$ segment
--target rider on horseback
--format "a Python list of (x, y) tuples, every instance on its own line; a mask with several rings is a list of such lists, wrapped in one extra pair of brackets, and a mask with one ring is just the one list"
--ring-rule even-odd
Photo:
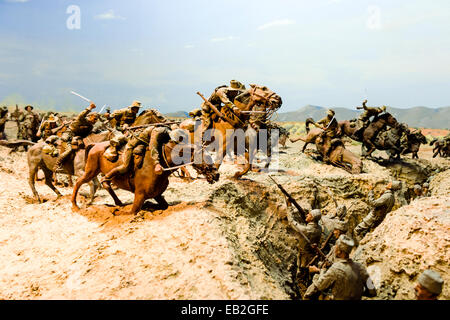
[[(320, 139), (323, 145), (324, 149), (323, 159), (325, 163), (329, 160), (329, 156), (333, 148), (332, 146), (337, 144), (336, 138), (340, 135), (338, 122), (335, 117), (335, 110), (329, 109), (327, 113), (327, 116), (317, 122), (313, 123), (315, 126), (325, 131), (320, 135)], [(328, 144), (326, 140), (330, 141)], [(325, 139), (326, 137), (331, 139)]]
[(141, 102), (137, 101), (133, 101), (132, 105), (126, 108), (121, 109), (116, 111), (112, 113), (111, 118), (117, 119), (116, 120), (116, 130), (121, 131), (123, 131), (123, 127), (126, 123), (129, 126), (133, 124), (141, 107)]
[(63, 134), (62, 139), (67, 143), (65, 151), (63, 152), (57, 160), (55, 166), (55, 171), (61, 169), (63, 163), (72, 153), (73, 149), (76, 149), (82, 141), (82, 139), (86, 137), (91, 133), (95, 123), (96, 123), (98, 118), (98, 114), (94, 112), (90, 113), (96, 106), (92, 102), (89, 107), (80, 113), (75, 120), (71, 122), (67, 130)]
[(378, 107), (366, 107), (367, 101), (368, 100), (364, 100), (362, 104), (364, 106), (356, 108), (359, 110), (363, 109), (364, 111), (359, 117), (356, 121), (356, 125), (358, 129), (355, 132), (355, 136), (359, 136), (369, 125), (370, 123), (370, 119), (372, 116), (375, 117), (386, 111), (386, 106)]
[(165, 127), (159, 127), (149, 126), (137, 135), (133, 135), (126, 145), (122, 157), (123, 163), (117, 167), (108, 172), (102, 182), (111, 181), (116, 175), (127, 173), (131, 167), (131, 162), (133, 154), (145, 155), (145, 147), (147, 144), (150, 151), (151, 158), (153, 159), (155, 165), (154, 170), (157, 175), (161, 175), (163, 173), (163, 169), (159, 161), (160, 155), (159, 150), (163, 144), (170, 140), (169, 129)]
[[(216, 88), (208, 100), (212, 104), (221, 112), (222, 107), (222, 103), (226, 107), (231, 108), (234, 112), (240, 110), (235, 106), (233, 102), (236, 97), (245, 91), (245, 87), (241, 82), (234, 80), (230, 80), (230, 86), (221, 86)], [(203, 102), (201, 106), (202, 112), (202, 118), (205, 131), (210, 128), (214, 119), (215, 114), (213, 110), (209, 107), (207, 103)]]

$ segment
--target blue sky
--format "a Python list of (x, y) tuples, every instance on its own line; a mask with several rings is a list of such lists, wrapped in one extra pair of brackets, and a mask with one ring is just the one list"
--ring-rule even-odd
[[(367, 96), (371, 105), (386, 105), (403, 108), (415, 106), (441, 107), (450, 105), (450, 2), (446, 0), (398, 0), (394, 1), (338, 0), (305, 1), (301, 0), (257, 1), (252, 0), (228, 1), (205, 0), (129, 1), (107, 0), (80, 1), (50, 0), (0, 0), (0, 104), (26, 103), (58, 109), (81, 110), (85, 103), (68, 92), (75, 90), (95, 101), (99, 105), (107, 104), (117, 108), (128, 105), (137, 98), (146, 106), (159, 108), (164, 112), (193, 109), (202, 103), (195, 91), (209, 95), (215, 87), (236, 78), (244, 83), (264, 84), (282, 96), (284, 104), (281, 111), (292, 111), (309, 104), (331, 107), (356, 107)], [(65, 23), (70, 16), (66, 11), (70, 5), (77, 5), (81, 10), (80, 30), (69, 30)]]

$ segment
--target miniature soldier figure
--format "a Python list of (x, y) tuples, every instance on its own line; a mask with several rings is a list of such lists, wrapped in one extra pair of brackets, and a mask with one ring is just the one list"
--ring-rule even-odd
[(386, 190), (380, 198), (376, 200), (374, 198), (373, 187), (371, 187), (368, 195), (369, 199), (369, 204), (373, 206), (373, 208), (360, 224), (356, 227), (354, 231), (358, 241), (363, 238), (364, 234), (370, 230), (368, 229), (374, 228), (382, 222), (384, 218), (392, 209), (395, 203), (395, 199), (393, 191), (399, 190), (401, 186), (401, 181), (393, 181), (386, 186)]
[(305, 299), (313, 298), (316, 294), (321, 293), (325, 295), (327, 300), (361, 300), (363, 295), (372, 297), (376, 295), (376, 290), (365, 267), (349, 258), (350, 253), (355, 245), (355, 242), (348, 236), (343, 235), (337, 240), (335, 252), (336, 259), (330, 269), (315, 279), (308, 289), (304, 296)]
[(417, 300), (437, 300), (442, 291), (444, 282), (439, 273), (430, 269), (423, 272), (418, 278), (418, 282), (415, 289)]

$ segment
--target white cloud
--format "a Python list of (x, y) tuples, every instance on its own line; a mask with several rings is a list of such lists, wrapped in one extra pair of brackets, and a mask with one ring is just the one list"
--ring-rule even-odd
[(224, 37), (216, 38), (211, 39), (211, 42), (218, 42), (229, 41), (239, 39), (239, 37), (229, 36), (228, 37)]
[(104, 13), (96, 15), (94, 18), (100, 20), (125, 20), (125, 18), (119, 15), (115, 14), (114, 10), (112, 8)]
[(195, 47), (194, 45), (188, 44), (183, 47), (186, 49), (191, 49)]
[(296, 24), (294, 20), (286, 19), (282, 19), (280, 20), (275, 20), (265, 24), (258, 27), (258, 30), (264, 30), (270, 28), (280, 26)]

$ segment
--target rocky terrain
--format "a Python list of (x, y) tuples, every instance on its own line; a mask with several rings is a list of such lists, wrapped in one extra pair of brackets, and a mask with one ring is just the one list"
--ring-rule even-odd
[[(65, 196), (59, 200), (43, 182), (36, 187), (46, 200), (42, 205), (34, 202), (28, 185), (25, 153), (9, 153), (8, 149), (0, 147), (0, 299), (294, 299), (299, 298), (294, 279), (298, 237), (288, 224), (283, 196), (267, 177), (267, 173), (251, 173), (239, 182), (229, 179), (237, 168), (229, 161), (221, 167), (221, 180), (210, 186), (203, 178), (188, 183), (174, 175), (165, 196), (171, 206), (165, 211), (153, 210), (150, 200), (138, 217), (113, 215), (113, 202), (104, 190), (99, 191), (94, 205), (75, 213), (71, 211), (69, 201), (71, 188), (59, 187)], [(439, 271), (447, 284), (441, 299), (449, 299), (450, 272), (449, 268), (450, 224), (449, 190), (450, 160), (432, 159), (430, 147), (423, 147), (419, 161), (406, 160), (401, 164), (364, 161), (364, 174), (352, 175), (340, 169), (322, 164), (299, 152), (302, 145), (298, 143), (280, 151), (279, 163), (274, 163), (270, 173), (307, 209), (318, 205), (326, 216), (335, 212), (336, 202), (348, 206), (347, 218), (352, 229), (368, 213), (367, 196), (369, 185), (375, 185), (375, 194), (380, 195), (385, 184), (394, 177), (403, 181), (402, 197), (398, 197), (395, 209), (377, 229), (361, 241), (361, 245), (353, 254), (354, 258), (366, 264), (377, 286), (380, 299), (410, 299), (414, 297), (413, 287), (417, 276), (424, 268), (431, 267)], [(413, 200), (409, 205), (404, 206), (411, 196), (410, 190), (415, 183), (423, 183), (432, 174), (431, 197)], [(130, 205), (134, 195), (120, 190), (117, 195)], [(352, 151), (357, 152), (358, 146), (351, 146)]]

